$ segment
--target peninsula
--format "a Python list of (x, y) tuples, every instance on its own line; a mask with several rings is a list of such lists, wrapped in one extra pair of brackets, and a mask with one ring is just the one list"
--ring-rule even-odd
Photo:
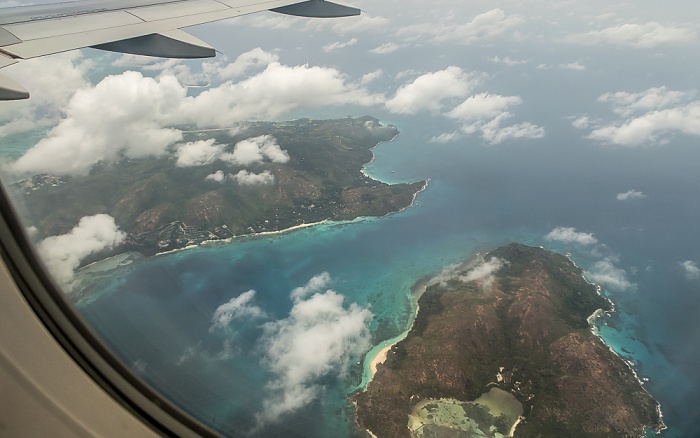
[(664, 427), (658, 404), (645, 390), (627, 364), (592, 333), (588, 318), (598, 309), (610, 310), (610, 303), (598, 294), (597, 287), (585, 281), (580, 270), (566, 257), (542, 249), (511, 243), (486, 255), (478, 265), (466, 265), (441, 274), (432, 281), (419, 299), (419, 312), (407, 337), (392, 347), (367, 388), (353, 396), (358, 427), (378, 437), (540, 437), (544, 436), (609, 437), (644, 436), (645, 428), (658, 432)]
[[(114, 163), (98, 163), (87, 176), (36, 175), (12, 186), (29, 216), (36, 219), (36, 239), (67, 233), (77, 224), (81, 217), (101, 213), (109, 214), (127, 237), (121, 245), (106, 254), (96, 254), (85, 260), (83, 264), (126, 251), (136, 251), (148, 255), (198, 244), (205, 241), (283, 230), (328, 220), (350, 220), (364, 216), (383, 216), (408, 207), (426, 182), (390, 185), (368, 177), (361, 170), (373, 157), (371, 149), (381, 142), (391, 141), (400, 132), (393, 126), (382, 125), (376, 118), (367, 116), (332, 120), (301, 119), (287, 122), (249, 122), (226, 129), (201, 130), (183, 127), (184, 139), (165, 155), (158, 157), (124, 158)], [(183, 156), (178, 149), (184, 144), (202, 144), (219, 155), (215, 158), (202, 155), (197, 157), (198, 162), (183, 163)], [(252, 145), (263, 138), (268, 145)]]

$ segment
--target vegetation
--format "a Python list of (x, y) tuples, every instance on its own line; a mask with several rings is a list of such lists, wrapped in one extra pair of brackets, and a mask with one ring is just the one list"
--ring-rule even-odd
[[(29, 218), (36, 218), (37, 238), (66, 233), (72, 229), (83, 216), (105, 213), (113, 216), (120, 229), (128, 233), (126, 245), (118, 250), (133, 249), (148, 254), (206, 240), (267, 231), (276, 231), (302, 224), (327, 220), (348, 220), (363, 216), (381, 216), (407, 207), (424, 183), (388, 185), (367, 177), (360, 170), (372, 157), (371, 149), (381, 142), (390, 140), (399, 133), (394, 126), (381, 126), (377, 120), (369, 117), (319, 121), (304, 119), (288, 122), (250, 122), (237, 132), (220, 130), (186, 133), (186, 142), (214, 138), (230, 154), (238, 142), (256, 136), (271, 135), (290, 157), (286, 163), (265, 161), (243, 166), (220, 160), (197, 167), (177, 167), (173, 156), (122, 159), (115, 163), (100, 163), (86, 176), (71, 176), (38, 175), (13, 186)], [(217, 182), (205, 178), (220, 170), (225, 175), (234, 175), (243, 169), (252, 173), (271, 172), (275, 181), (265, 184), (243, 185), (230, 178)]]
[(586, 282), (577, 268), (564, 256), (518, 244), (512, 244), (493, 251), (485, 259), (498, 258), (504, 262), (490, 286), (484, 281), (459, 281), (460, 272), (449, 282), (430, 286), (419, 300), (420, 311), (408, 337), (394, 347), (366, 390), (355, 395), (358, 427), (370, 430), (379, 437), (408, 437), (407, 420), (411, 407), (425, 398), (452, 398), (465, 401), (474, 400), (493, 384), (512, 393), (525, 407), (525, 420), (516, 428), (516, 436), (530, 437), (549, 436), (586, 437), (609, 436), (642, 436), (644, 425), (656, 430), (662, 426), (655, 400), (645, 391), (622, 359), (610, 351), (590, 330), (587, 319), (596, 309), (609, 310), (609, 303), (597, 293), (596, 287)]

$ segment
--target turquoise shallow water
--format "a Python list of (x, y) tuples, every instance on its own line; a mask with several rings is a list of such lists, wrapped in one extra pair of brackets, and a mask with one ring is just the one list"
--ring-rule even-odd
[[(628, 158), (598, 150), (561, 148), (555, 132), (544, 143), (523, 148), (490, 148), (472, 144), (428, 145), (418, 120), (407, 119), (400, 128), (404, 133), (393, 142), (381, 145), (367, 171), (381, 180), (408, 181), (430, 178), (429, 187), (417, 197), (414, 207), (387, 217), (316, 226), (284, 234), (207, 246), (141, 260), (113, 271), (114, 276), (93, 285), (100, 298), (81, 302), (80, 312), (127, 363), (173, 400), (226, 434), (237, 435), (254, 431), (256, 417), (276, 390), (268, 385), (279, 380), (264, 346), (266, 324), (288, 319), (294, 304), (289, 292), (325, 271), (333, 281), (327, 286), (343, 296), (346, 311), (354, 303), (372, 312), (371, 343), (375, 345), (404, 331), (411, 320), (410, 287), (421, 278), (449, 265), (513, 241), (569, 252), (581, 268), (590, 269), (605, 256), (611, 258), (637, 286), (627, 291), (611, 290), (606, 293), (617, 303), (619, 312), (601, 319), (601, 334), (614, 349), (633, 362), (649, 391), (662, 403), (669, 436), (692, 436), (698, 414), (692, 406), (700, 406), (697, 344), (700, 326), (695, 317), (700, 307), (696, 284), (685, 279), (677, 266), (680, 260), (700, 260), (698, 234), (689, 232), (680, 240), (675, 229), (698, 231), (693, 218), (698, 206), (681, 207), (682, 199), (659, 195), (687, 190), (686, 184), (699, 178), (690, 166), (673, 162), (675, 178), (664, 178), (664, 160), (656, 160), (655, 170), (619, 171)], [(260, 436), (351, 436), (353, 415), (347, 404), (347, 392), (360, 383), (363, 357), (357, 352), (303, 383), (315, 392), (290, 413), (254, 433)], [(249, 304), (256, 306), (265, 316), (237, 319), (224, 330), (210, 330), (216, 307), (252, 289), (257, 292)], [(543, 238), (555, 226), (570, 226), (595, 234), (600, 243), (596, 248), (552, 243)], [(642, 206), (623, 207), (613, 196), (636, 185), (642, 176), (648, 181), (648, 201)], [(671, 216), (663, 213), (673, 206), (684, 213)]]

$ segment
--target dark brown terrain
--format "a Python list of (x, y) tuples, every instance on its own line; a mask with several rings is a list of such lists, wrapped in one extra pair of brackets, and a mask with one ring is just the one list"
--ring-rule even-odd
[(592, 333), (587, 318), (597, 309), (609, 310), (609, 303), (597, 293), (596, 288), (583, 279), (581, 271), (563, 256), (540, 249), (512, 243), (491, 253), (483, 259), (498, 258), (504, 262), (490, 288), (477, 281), (463, 282), (456, 277), (446, 283), (431, 285), (419, 300), (420, 310), (408, 337), (393, 348), (365, 392), (355, 394), (359, 429), (368, 429), (381, 438), (410, 436), (407, 424), (410, 408), (421, 399), (447, 397), (465, 401), (474, 400), (497, 380), (497, 374), (503, 366), (502, 380), (497, 386), (514, 394), (524, 407), (524, 420), (516, 427), (515, 437), (622, 437), (643, 436), (645, 426), (656, 431), (662, 426), (657, 403), (642, 387), (626, 363)]
[[(394, 126), (383, 126), (375, 119), (367, 116), (332, 120), (316, 120), (302, 119), (289, 122), (249, 122), (235, 132), (216, 130), (204, 133), (194, 132), (186, 134), (185, 142), (213, 138), (230, 153), (237, 142), (260, 135), (271, 135), (289, 156), (288, 163), (263, 162), (244, 167), (218, 160), (209, 164), (193, 167), (177, 167), (173, 156), (123, 159), (115, 163), (99, 163), (85, 176), (36, 175), (12, 186), (19, 205), (26, 210), (26, 217), (39, 218), (33, 225), (37, 230), (36, 239), (65, 233), (71, 230), (83, 216), (105, 213), (113, 217), (121, 230), (128, 233), (126, 241), (112, 253), (134, 250), (147, 255), (202, 242), (261, 232), (281, 230), (302, 224), (330, 220), (349, 220), (363, 216), (381, 216), (398, 211), (410, 205), (415, 194), (426, 182), (389, 185), (369, 178), (360, 171), (372, 158), (372, 148), (381, 142), (389, 141), (399, 134)], [(243, 186), (228, 179), (223, 182), (207, 181), (206, 176), (218, 171), (231, 176), (242, 170), (258, 174), (268, 172), (274, 176), (274, 183)], [(105, 254), (92, 256), (99, 259)]]

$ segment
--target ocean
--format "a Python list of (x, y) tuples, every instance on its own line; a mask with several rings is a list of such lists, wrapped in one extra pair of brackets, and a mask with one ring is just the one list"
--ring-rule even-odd
[[(368, 174), (387, 183), (429, 179), (429, 187), (418, 195), (412, 208), (381, 218), (361, 218), (347, 223), (326, 223), (285, 233), (203, 246), (134, 261), (93, 281), (77, 309), (109, 346), (144, 379), (188, 411), (224, 434), (253, 436), (346, 437), (353, 435), (353, 417), (346, 397), (362, 381), (364, 354), (369, 348), (404, 332), (410, 324), (416, 307), (409, 290), (415, 282), (448, 266), (514, 241), (569, 254), (580, 267), (606, 281), (602, 292), (616, 304), (616, 312), (596, 320), (602, 339), (630, 363), (650, 393), (661, 403), (668, 438), (700, 435), (700, 369), (700, 281), (686, 278), (680, 264), (684, 260), (700, 261), (700, 205), (698, 197), (697, 149), (689, 139), (675, 138), (674, 155), (661, 148), (630, 151), (591, 145), (563, 124), (552, 124), (545, 138), (489, 147), (469, 137), (446, 145), (428, 142), (436, 128), (425, 129), (422, 117), (387, 115), (403, 134), (375, 148), (375, 160), (365, 168)], [(293, 290), (322, 275), (327, 280), (317, 292), (330, 300), (329, 288), (342, 298), (329, 313), (345, 321), (362, 315), (368, 331), (355, 330), (360, 349), (345, 344), (335, 357), (312, 348), (289, 356), (314, 369), (306, 373), (280, 364), (272, 347), (286, 349), (270, 336), (283, 336), (300, 325), (300, 303), (290, 296)], [(594, 236), (598, 243), (586, 245), (549, 240), (544, 237), (556, 227), (571, 227)], [(216, 326), (214, 316), (220, 306), (235, 300), (224, 324)], [(647, 198), (619, 202), (615, 195), (633, 189), (642, 191)], [(290, 406), (274, 415), (275, 404)]]

